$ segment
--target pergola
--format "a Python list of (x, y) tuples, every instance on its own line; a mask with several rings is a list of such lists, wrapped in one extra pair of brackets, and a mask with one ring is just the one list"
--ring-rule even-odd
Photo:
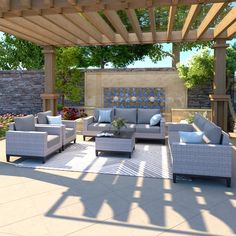
[[(236, 6), (231, 6), (229, 12), (218, 20), (225, 7), (229, 6), (233, 1), (213, 0), (0, 0), (0, 31), (8, 33), (37, 44), (44, 47), (45, 63), (45, 91), (42, 95), (44, 110), (49, 109), (56, 111), (57, 94), (55, 92), (55, 47), (78, 45), (82, 46), (101, 45), (146, 44), (173, 42), (215, 41), (215, 65), (214, 94), (210, 96), (212, 101), (213, 115), (213, 120), (227, 131), (227, 117), (228, 101), (229, 97), (225, 95), (226, 87), (225, 83), (226, 77), (225, 73), (226, 63), (226, 40), (233, 38), (236, 33)], [(182, 29), (177, 31), (174, 27), (176, 13), (179, 7), (184, 5), (189, 7), (184, 20)], [(166, 22), (165, 32), (157, 28), (158, 17), (156, 13), (156, 8), (168, 7), (168, 16)], [(137, 13), (140, 9), (144, 10), (148, 15), (149, 25), (148, 29), (143, 30)], [(208, 4), (209, 9), (198, 26), (194, 29), (194, 24), (203, 4)], [(131, 27), (130, 29), (127, 28), (119, 14), (121, 12), (126, 15)]]

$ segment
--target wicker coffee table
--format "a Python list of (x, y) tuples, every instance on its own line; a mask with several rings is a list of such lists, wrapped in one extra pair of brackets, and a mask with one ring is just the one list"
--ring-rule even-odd
[(99, 152), (112, 152), (123, 153), (128, 154), (128, 157), (131, 158), (132, 153), (135, 148), (135, 141), (134, 132), (120, 132), (120, 134), (115, 134), (114, 132), (110, 131), (104, 131), (98, 134), (104, 133), (108, 133), (113, 135), (111, 136), (96, 136), (95, 139), (95, 148), (96, 156), (98, 156)]

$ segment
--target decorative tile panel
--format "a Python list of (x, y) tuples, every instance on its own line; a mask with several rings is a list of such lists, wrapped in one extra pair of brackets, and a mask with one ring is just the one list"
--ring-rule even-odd
[(111, 88), (104, 88), (104, 107), (128, 108), (157, 108), (161, 110), (161, 112), (165, 112), (165, 92), (163, 88), (144, 88), (124, 87), (115, 87)]

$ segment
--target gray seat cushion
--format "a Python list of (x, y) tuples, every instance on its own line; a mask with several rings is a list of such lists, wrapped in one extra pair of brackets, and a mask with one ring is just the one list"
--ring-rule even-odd
[(92, 123), (88, 125), (88, 131), (102, 131), (111, 129), (111, 124), (107, 123)]
[(137, 124), (136, 127), (136, 133), (160, 133), (160, 127), (158, 126), (151, 126), (148, 124)]
[(150, 119), (151, 119), (153, 115), (161, 113), (160, 112), (160, 110), (158, 109), (145, 109), (139, 108), (138, 111), (138, 124), (150, 124)]
[(121, 130), (122, 131), (135, 132), (136, 128), (136, 124), (126, 123), (126, 127), (122, 127)]
[(114, 109), (112, 108), (96, 108), (94, 111), (94, 121), (97, 122), (98, 122), (99, 116), (99, 110), (111, 110), (111, 122), (114, 118)]
[(28, 116), (20, 117), (16, 117), (14, 118), (15, 124), (15, 130), (18, 131), (35, 131), (35, 119), (33, 115), (26, 115)]
[(38, 123), (41, 124), (48, 124), (47, 116), (52, 116), (52, 111), (48, 111), (44, 112), (40, 112), (37, 114), (38, 118)]
[(75, 130), (72, 128), (66, 128), (65, 131), (66, 138), (68, 138), (74, 135), (75, 134)]
[(204, 131), (203, 129), (204, 135), (204, 137), (203, 138), (206, 143), (211, 144), (220, 144), (221, 142), (222, 130), (221, 128), (217, 126), (213, 123), (209, 121), (207, 121), (204, 126)]
[(176, 142), (177, 143), (181, 142), (180, 141), (179, 132), (173, 131), (172, 132), (168, 132), (168, 142), (171, 144)]
[(47, 147), (50, 148), (58, 144), (59, 144), (60, 140), (60, 137), (57, 135), (47, 135)]
[(115, 111), (115, 117), (117, 117), (125, 119), (126, 123), (131, 123), (135, 124), (136, 122), (136, 116), (137, 112), (135, 108), (116, 108)]

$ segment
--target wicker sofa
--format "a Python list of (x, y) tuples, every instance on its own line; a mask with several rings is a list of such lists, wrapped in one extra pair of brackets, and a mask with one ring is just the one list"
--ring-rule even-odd
[[(177, 175), (202, 176), (208, 176), (218, 178), (222, 178), (226, 179), (226, 183), (229, 188), (231, 184), (232, 168), (232, 148), (230, 142), (229, 135), (223, 131), (217, 126), (213, 123), (196, 113), (193, 124), (168, 124), (168, 141), (173, 167), (173, 181), (175, 184)], [(201, 144), (181, 143), (180, 141), (179, 131), (193, 132), (194, 131), (204, 131), (203, 141)]]
[[(111, 117), (111, 121), (116, 117), (124, 118), (127, 122), (125, 129), (127, 131), (133, 131), (135, 134), (135, 138), (148, 139), (159, 139), (165, 141), (165, 119), (161, 117), (161, 120), (159, 124), (155, 126), (150, 126), (150, 120), (153, 115), (160, 113), (160, 109), (152, 109), (120, 108), (112, 108)], [(109, 109), (107, 108), (97, 108), (94, 112), (94, 116), (90, 116), (84, 119), (83, 136), (85, 141), (85, 137), (91, 137), (95, 136), (100, 132), (106, 130), (111, 130), (112, 128), (111, 123), (98, 123), (99, 111), (101, 109)]]

